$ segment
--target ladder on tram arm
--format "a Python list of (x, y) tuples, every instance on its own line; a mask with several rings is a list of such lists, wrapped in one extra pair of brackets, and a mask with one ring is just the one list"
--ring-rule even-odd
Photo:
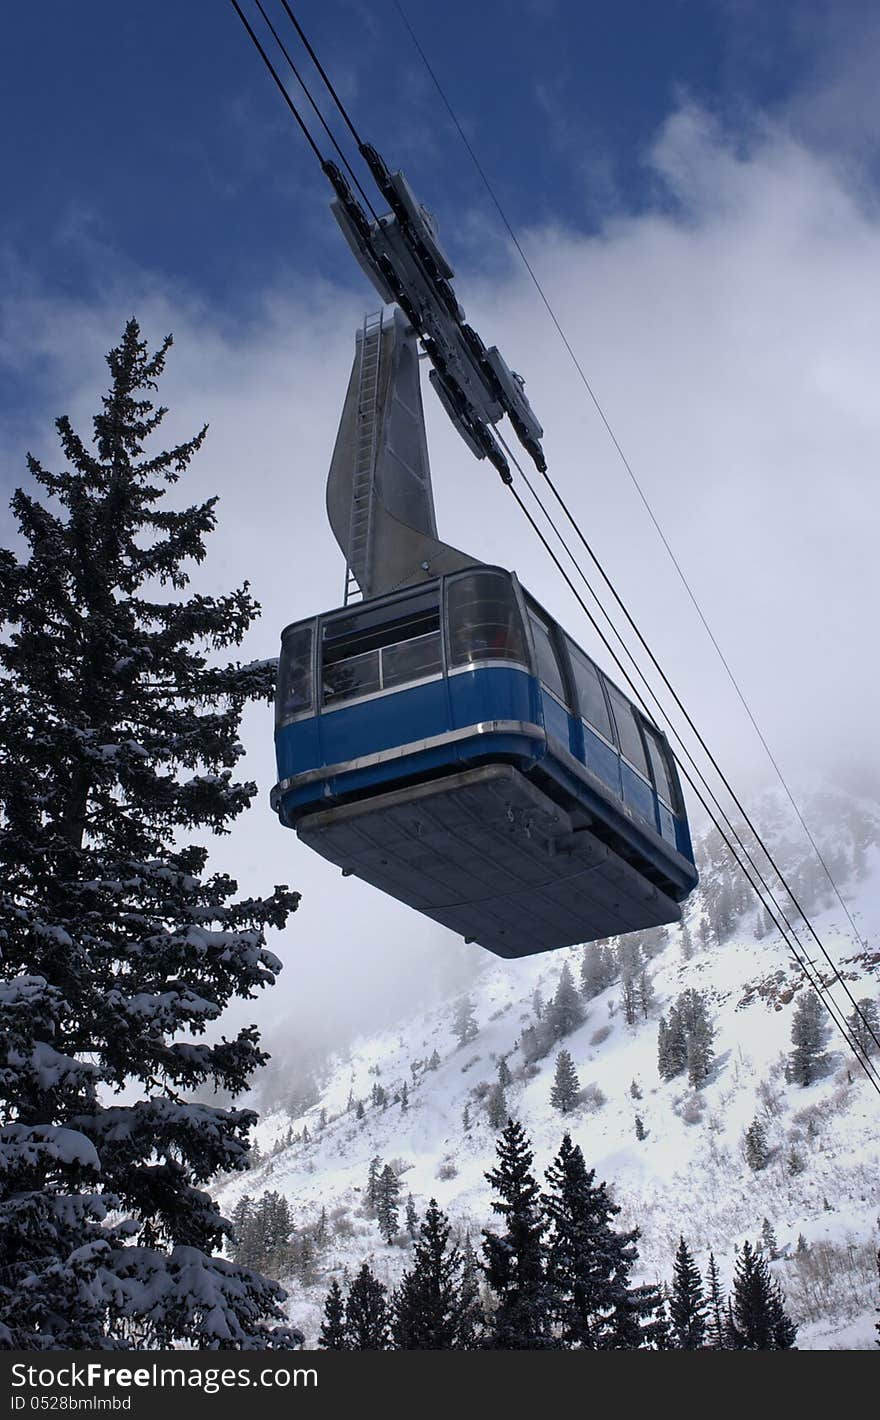
[(352, 486), (352, 497), (344, 596), (344, 606), (364, 594), (364, 587), (369, 588), (371, 571), (375, 472), (379, 420), (378, 399), (379, 371), (382, 336), (382, 311), (365, 317), (362, 330), (357, 409), (357, 431)]

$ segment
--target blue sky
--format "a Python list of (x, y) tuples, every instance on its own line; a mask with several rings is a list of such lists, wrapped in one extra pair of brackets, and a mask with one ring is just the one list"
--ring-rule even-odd
[[(869, 4), (711, 0), (603, 5), (565, 0), (485, 0), (480, 6), (405, 0), (406, 9), (562, 320), (716, 633), (790, 779), (806, 779), (832, 751), (876, 763), (876, 644), (880, 329), (880, 107), (876, 104), (880, 14)], [(284, 623), (339, 602), (344, 569), (324, 516), (324, 482), (350, 366), (355, 325), (376, 303), (328, 213), (329, 189), (226, 0), (94, 0), (8, 7), (0, 104), (4, 185), (0, 233), (0, 542), (13, 539), (5, 492), (25, 478), (25, 449), (56, 459), (52, 419), (66, 411), (85, 432), (107, 375), (102, 359), (133, 312), (153, 344), (171, 329), (176, 339), (163, 389), (172, 441), (210, 422), (209, 440), (176, 497), (220, 496), (219, 523), (198, 587), (220, 592), (248, 577), (265, 611), (243, 654), (274, 656)], [(760, 750), (656, 535), (505, 236), (391, 1), (299, 0), (297, 11), (361, 128), (437, 214), (469, 318), (526, 378), (553, 472), (681, 693), (724, 764), (760, 780)], [(460, 951), (442, 930), (337, 875), (278, 828), (265, 802), (274, 777), (270, 716), (260, 708), (246, 722), (247, 773), (260, 783), (259, 803), (214, 856), (250, 890), (288, 880), (305, 892), (289, 939), (298, 974), (308, 944), (311, 1002), (336, 1011), (341, 972), (357, 1002), (387, 1000), (392, 980), (415, 992)], [(537, 596), (613, 671), (497, 481), (472, 459), (429, 392), (425, 404), (441, 536), (477, 557), (514, 567)]]
[[(316, 273), (342, 281), (357, 279), (328, 219), (325, 182), (226, 0), (192, 0), (169, 6), (149, 0), (96, 0), (76, 5), (49, 1), (10, 8), (4, 19), (4, 80), (0, 104), (7, 200), (0, 223), (0, 239), (47, 287), (87, 294), (102, 279), (95, 246), (189, 288), (237, 320), (253, 318), (256, 294), (283, 274), (305, 281)], [(611, 5), (571, 0), (489, 0), (479, 5), (406, 0), (406, 11), (517, 228), (554, 221), (593, 231), (614, 211), (638, 211), (671, 200), (644, 161), (657, 128), (683, 95), (747, 135), (756, 115), (782, 111), (815, 76), (829, 52), (858, 34), (860, 6), (720, 0), (627, 0)], [(342, 92), (362, 133), (406, 170), (417, 190), (438, 212), (449, 247), (466, 250), (467, 234), (455, 230), (470, 208), (485, 208), (485, 195), (391, 0), (298, 0), (301, 19)]]

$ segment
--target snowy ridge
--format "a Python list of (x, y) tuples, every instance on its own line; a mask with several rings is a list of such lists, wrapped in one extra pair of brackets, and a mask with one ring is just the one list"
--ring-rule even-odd
[[(773, 1226), (780, 1256), (773, 1264), (799, 1328), (799, 1348), (871, 1347), (877, 1310), (879, 1099), (836, 1031), (828, 1035), (828, 1071), (815, 1083), (804, 1088), (784, 1078), (793, 1013), (806, 987), (779, 937), (765, 935), (751, 906), (722, 945), (705, 942), (707, 902), (720, 892), (710, 864), (690, 908), (684, 946), (678, 928), (645, 960), (655, 995), (647, 1019), (626, 1025), (619, 980), (585, 1004), (586, 1021), (531, 1066), (523, 1060), (520, 1035), (534, 1021), (533, 994), (551, 1000), (565, 962), (578, 982), (583, 949), (573, 948), (511, 964), (488, 958), (470, 994), (478, 1028), (475, 1038), (460, 1046), (452, 1030), (454, 1001), (356, 1043), (330, 1065), (317, 1103), (295, 1119), (280, 1109), (262, 1119), (256, 1134), (263, 1160), (249, 1172), (225, 1181), (219, 1198), (227, 1214), (243, 1195), (275, 1190), (287, 1197), (297, 1228), (309, 1228), (326, 1209), (327, 1236), (309, 1273), (281, 1278), (290, 1289), (290, 1317), (314, 1346), (328, 1280), (350, 1278), (365, 1259), (382, 1280), (394, 1284), (411, 1256), (406, 1233), (387, 1246), (363, 1206), (369, 1163), (377, 1155), (401, 1172), (402, 1203), (411, 1192), (420, 1217), (432, 1196), (478, 1247), (480, 1229), (491, 1221), (485, 1170), (493, 1166), (496, 1131), (486, 1118), (486, 1095), (504, 1058), (513, 1078), (504, 1092), (508, 1111), (526, 1127), (542, 1175), (567, 1129), (623, 1209), (619, 1225), (642, 1228), (637, 1276), (646, 1281), (668, 1281), (679, 1234), (683, 1233), (704, 1274), (709, 1250), (714, 1251), (725, 1287), (731, 1283), (737, 1245), (759, 1239), (765, 1218)], [(873, 806), (866, 850), (864, 811), (858, 813), (858, 874), (846, 889), (863, 942), (858, 943), (839, 908), (811, 909), (817, 930), (856, 998), (878, 999), (877, 965), (880, 960), (880, 853), (871, 841), (877, 820)], [(656, 1069), (658, 1019), (687, 987), (706, 994), (715, 1030), (715, 1065), (701, 1090), (690, 1089), (685, 1073), (664, 1082)], [(571, 1053), (585, 1101), (563, 1116), (550, 1102), (556, 1056), (562, 1046)], [(765, 1125), (771, 1152), (766, 1168), (750, 1169), (743, 1152), (744, 1132), (756, 1117)], [(384, 1107), (370, 1098), (377, 1083), (388, 1097)], [(636, 1138), (635, 1114), (639, 1113), (647, 1136)], [(846, 1016), (852, 1004), (835, 988)], [(406, 1083), (406, 1107), (397, 1098)], [(840, 848), (838, 866), (849, 866)]]

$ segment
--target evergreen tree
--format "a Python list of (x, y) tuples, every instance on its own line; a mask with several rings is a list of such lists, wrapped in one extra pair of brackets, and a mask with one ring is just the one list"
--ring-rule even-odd
[(406, 1229), (411, 1239), (415, 1239), (418, 1229), (418, 1218), (412, 1193), (408, 1193), (405, 1214)]
[(512, 1076), (505, 1057), (501, 1057), (498, 1066), (498, 1082), (502, 1089), (505, 1090), (512, 1084)]
[(616, 953), (616, 973), (623, 978), (635, 979), (643, 967), (643, 958), (641, 948), (641, 934), (635, 933), (627, 935), (619, 940)]
[(824, 1008), (818, 996), (811, 989), (803, 993), (795, 1009), (792, 1022), (791, 1037), (793, 1048), (789, 1058), (788, 1079), (802, 1086), (807, 1086), (819, 1078), (826, 1068), (826, 1059), (823, 1050), (827, 1036)]
[(643, 1141), (647, 1136), (647, 1132), (643, 1121), (640, 1115), (637, 1114), (634, 1121), (634, 1125), (636, 1137), (639, 1141)]
[(504, 1091), (500, 1083), (496, 1082), (490, 1089), (486, 1099), (486, 1110), (488, 1123), (493, 1130), (502, 1128), (507, 1117), (507, 1105)]
[(761, 1171), (766, 1167), (770, 1157), (770, 1148), (763, 1122), (756, 1118), (752, 1122), (746, 1131), (744, 1149), (746, 1161), (751, 1169), (755, 1171)]
[(291, 1259), (289, 1244), (292, 1222), (288, 1203), (284, 1197), (275, 1191), (267, 1191), (258, 1199), (253, 1216), (253, 1227), (259, 1242), (261, 1265), (269, 1274), (276, 1277), (288, 1267)]
[(663, 1079), (672, 1079), (687, 1068), (689, 1081), (697, 1089), (704, 1083), (711, 1071), (714, 1059), (714, 1031), (704, 996), (692, 988), (681, 994), (667, 1016), (661, 1016), (658, 1028), (658, 1071)]
[(379, 1155), (372, 1157), (369, 1165), (367, 1182), (365, 1192), (365, 1210), (369, 1216), (375, 1216), (378, 1205), (379, 1195), (379, 1181), (383, 1168), (383, 1161)]
[(257, 1240), (255, 1225), (255, 1208), (253, 1196), (245, 1194), (239, 1201), (232, 1212), (233, 1235), (232, 1240), (232, 1253), (234, 1261), (246, 1267), (257, 1270), (262, 1266), (263, 1262)]
[(641, 1325), (656, 1313), (659, 1300), (654, 1289), (632, 1288), (629, 1277), (637, 1256), (638, 1230), (617, 1233), (610, 1223), (621, 1211), (612, 1201), (604, 1183), (596, 1185), (594, 1170), (587, 1171), (581, 1150), (566, 1133), (556, 1157), (546, 1174), (549, 1190), (543, 1200), (549, 1228), (547, 1275), (554, 1313), (563, 1345), (580, 1349), (636, 1349), (646, 1342)]
[(761, 1250), (770, 1261), (776, 1260), (779, 1256), (778, 1243), (774, 1228), (770, 1220), (766, 1217), (762, 1220), (761, 1241)]
[(556, 991), (547, 1011), (547, 1025), (554, 1039), (560, 1039), (569, 1034), (584, 1022), (585, 1016), (584, 1010), (574, 983), (569, 965), (566, 963), (562, 969)]
[(672, 1335), (677, 1348), (688, 1350), (703, 1349), (706, 1332), (706, 1306), (701, 1277), (683, 1236), (681, 1236), (673, 1267), (673, 1279), (670, 1312)]
[(376, 1209), (379, 1228), (383, 1237), (388, 1244), (392, 1242), (398, 1229), (399, 1197), (401, 1189), (400, 1181), (390, 1164), (384, 1167), (378, 1181)]
[(584, 948), (580, 971), (581, 991), (588, 1001), (606, 989), (615, 980), (616, 970), (613, 954), (607, 947), (599, 943), (588, 943)]
[(856, 1007), (848, 1018), (848, 1024), (853, 1038), (864, 1053), (870, 1056), (877, 1053), (880, 1040), (880, 1013), (877, 1002), (869, 998), (861, 998)]
[(655, 997), (652, 979), (644, 967), (640, 973), (635, 985), (637, 1007), (643, 1018), (648, 1020)]
[(341, 1289), (337, 1280), (333, 1279), (324, 1302), (323, 1317), (319, 1335), (319, 1347), (326, 1349), (347, 1349), (345, 1306)]
[(355, 1350), (387, 1350), (390, 1346), (390, 1315), (387, 1300), (387, 1289), (373, 1274), (365, 1261), (349, 1289), (345, 1307), (345, 1339), (347, 1348)]
[(522, 1029), (519, 1043), (524, 1062), (530, 1064), (539, 1059), (545, 1054), (547, 1048), (539, 1036), (538, 1031), (534, 1026), (528, 1025)]
[(432, 1197), (413, 1250), (413, 1267), (404, 1273), (393, 1301), (394, 1310), (393, 1333), (395, 1344), (399, 1349), (440, 1350), (461, 1348), (462, 1342), (462, 1255), (460, 1249), (450, 1242), (450, 1226), (447, 1218)]
[(679, 1011), (673, 1005), (667, 1016), (661, 1016), (658, 1025), (658, 1071), (662, 1079), (671, 1079), (683, 1071), (687, 1064), (687, 1043)]
[(428, 1069), (434, 1071), (439, 1068), (440, 1063), (440, 1057), (438, 1052), (435, 1047), (428, 1062)]
[(475, 1005), (469, 996), (463, 996), (456, 1004), (452, 1024), (452, 1029), (458, 1041), (460, 1047), (475, 1038), (478, 1033), (478, 1028), (475, 1017)]
[(681, 954), (684, 961), (689, 961), (693, 954), (693, 940), (686, 920), (683, 920), (681, 926), (681, 935), (680, 940)]
[(245, 586), (225, 596), (186, 595), (190, 565), (201, 562), (216, 519), (216, 499), (174, 511), (162, 502), (202, 444), (206, 431), (165, 452), (143, 452), (166, 413), (150, 399), (163, 371), (171, 337), (151, 356), (133, 319), (108, 357), (111, 380), (89, 444), (64, 416), (56, 424), (67, 467), (55, 474), (29, 455), (28, 468), (51, 502), (19, 488), (11, 502), (27, 553), (24, 562), (0, 550), (0, 883), (0, 1174), (0, 1344), (15, 1349), (102, 1349), (137, 1335), (142, 1346), (289, 1344), (291, 1335), (266, 1324), (281, 1315), (279, 1288), (218, 1255), (231, 1228), (203, 1187), (215, 1172), (247, 1168), (252, 1111), (190, 1102), (194, 1092), (218, 1089), (234, 1100), (264, 1059), (253, 1025), (229, 1039), (193, 1042), (231, 1003), (273, 982), (281, 963), (264, 947), (266, 926), (283, 927), (299, 896), (281, 887), (268, 897), (236, 900), (237, 884), (225, 874), (207, 874), (208, 850), (185, 839), (222, 830), (252, 802), (257, 786), (235, 781), (241, 715), (248, 702), (270, 697), (276, 673), (271, 662), (213, 664), (214, 654), (238, 645), (259, 610)]
[(462, 1127), (464, 1132), (469, 1132), (471, 1125), (470, 1111), (469, 1104), (466, 1103), (463, 1109), (462, 1116)]
[(459, 1297), (459, 1349), (475, 1349), (480, 1343), (484, 1327), (484, 1320), (480, 1295), (481, 1269), (475, 1252), (467, 1233), (462, 1249), (462, 1267)]
[(707, 1274), (707, 1302), (706, 1343), (712, 1349), (726, 1349), (726, 1325), (725, 1308), (716, 1261), (713, 1255), (710, 1251)]
[(407, 1111), (409, 1104), (408, 1088), (405, 1080), (401, 1088), (399, 1099), (402, 1111)]
[(359, 1099), (356, 1104), (355, 1109), (355, 1117), (359, 1120), (363, 1120), (365, 1113), (363, 1101)]
[(635, 977), (625, 973), (621, 980), (621, 995), (620, 1002), (623, 1015), (627, 1025), (631, 1027), (636, 1024), (638, 1017), (638, 994)]
[(562, 1113), (567, 1113), (574, 1109), (580, 1096), (580, 1086), (572, 1058), (569, 1052), (563, 1049), (557, 1054), (554, 1082), (551, 1090), (550, 1099), (551, 1104)]
[(753, 1249), (749, 1242), (745, 1241), (737, 1259), (731, 1308), (732, 1332), (735, 1349), (764, 1350), (778, 1350), (793, 1349), (797, 1330), (785, 1311), (783, 1298), (778, 1284), (771, 1276), (767, 1263), (761, 1254)]
[(714, 1029), (711, 1022), (705, 997), (698, 991), (691, 989), (682, 993), (677, 1004), (678, 1015), (685, 1041), (685, 1052), (689, 1083), (695, 1088), (700, 1088), (710, 1074), (714, 1061)]
[(499, 1233), (484, 1229), (483, 1249), (486, 1279), (496, 1299), (496, 1308), (489, 1321), (489, 1344), (496, 1349), (540, 1349), (551, 1345), (551, 1306), (545, 1270), (544, 1222), (541, 1211), (540, 1188), (531, 1171), (533, 1155), (525, 1132), (517, 1122), (510, 1120), (495, 1145), (499, 1165), (485, 1176), (498, 1196), (492, 1202), (492, 1210), (504, 1220), (504, 1231)]

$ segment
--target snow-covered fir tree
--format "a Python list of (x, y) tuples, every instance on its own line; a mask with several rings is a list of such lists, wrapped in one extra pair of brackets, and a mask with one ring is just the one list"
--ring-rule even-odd
[(706, 1331), (706, 1305), (701, 1276), (683, 1236), (681, 1235), (673, 1266), (673, 1279), (669, 1307), (672, 1338), (677, 1349), (694, 1350), (703, 1348)]
[(390, 1314), (385, 1285), (376, 1278), (368, 1264), (364, 1262), (349, 1289), (345, 1305), (345, 1349), (364, 1350), (387, 1350), (390, 1345)]
[(782, 1350), (794, 1348), (797, 1329), (786, 1312), (784, 1301), (778, 1282), (771, 1276), (766, 1260), (747, 1240), (738, 1254), (731, 1304), (732, 1344), (735, 1349), (762, 1350)]
[(563, 1049), (557, 1055), (554, 1079), (550, 1097), (551, 1104), (562, 1113), (569, 1113), (577, 1104), (580, 1094), (580, 1085), (570, 1051)]
[(412, 1267), (404, 1272), (392, 1300), (393, 1316), (392, 1330), (395, 1346), (399, 1349), (417, 1349), (434, 1350), (461, 1349), (466, 1346), (472, 1330), (468, 1298), (462, 1298), (462, 1252), (450, 1239), (451, 1230), (448, 1220), (432, 1197), (414, 1247)]
[(458, 1000), (455, 1006), (452, 1023), (452, 1030), (461, 1046), (474, 1039), (478, 1032), (478, 1027), (475, 1017), (475, 1009), (473, 1001), (469, 996), (465, 995)]
[(532, 1173), (533, 1153), (522, 1126), (511, 1118), (496, 1144), (497, 1166), (485, 1175), (495, 1192), (491, 1207), (503, 1220), (504, 1229), (499, 1234), (488, 1228), (483, 1233), (484, 1272), (497, 1304), (488, 1322), (488, 1344), (497, 1349), (540, 1349), (552, 1345), (551, 1324), (551, 1301), (545, 1269), (546, 1248), (544, 1242), (545, 1221), (542, 1213), (540, 1188)]
[(340, 1286), (337, 1280), (333, 1279), (325, 1299), (318, 1343), (322, 1349), (347, 1349), (345, 1304)]
[(706, 1285), (707, 1316), (706, 1321), (706, 1343), (710, 1349), (725, 1349), (727, 1328), (725, 1306), (718, 1269), (714, 1254), (710, 1252), (708, 1262)]
[(387, 1243), (391, 1243), (398, 1229), (399, 1223), (399, 1200), (401, 1189), (400, 1181), (391, 1164), (386, 1164), (378, 1180), (376, 1195), (376, 1212), (380, 1232)]
[(364, 1209), (368, 1216), (375, 1216), (379, 1197), (379, 1181), (383, 1168), (383, 1160), (377, 1155), (371, 1159), (368, 1170), (367, 1181), (365, 1190)]
[(862, 1051), (869, 1056), (877, 1054), (880, 1049), (880, 1010), (877, 1002), (868, 996), (857, 1001), (856, 1006), (848, 1018), (847, 1023), (853, 1038)]
[(755, 1171), (763, 1170), (767, 1165), (770, 1159), (770, 1148), (764, 1123), (756, 1117), (747, 1128), (744, 1138), (744, 1154), (749, 1167)]
[(691, 987), (682, 993), (666, 1015), (661, 1017), (658, 1027), (658, 1071), (662, 1078), (670, 1080), (687, 1069), (689, 1082), (696, 1088), (700, 1087), (710, 1075), (714, 1059), (714, 1030), (704, 995)]
[(591, 942), (584, 947), (580, 971), (581, 990), (587, 1000), (591, 999), (602, 992), (614, 981), (617, 971), (614, 951), (606, 945), (598, 942)]
[(827, 1064), (824, 1049), (828, 1034), (827, 1017), (825, 1009), (817, 994), (812, 989), (805, 989), (795, 1008), (791, 1030), (792, 1049), (788, 1064), (788, 1079), (802, 1086), (811, 1085), (825, 1070)]
[(621, 1212), (611, 1199), (605, 1183), (595, 1184), (595, 1170), (587, 1170), (582, 1152), (566, 1133), (555, 1159), (545, 1173), (548, 1189), (542, 1201), (548, 1226), (546, 1294), (550, 1301), (562, 1345), (579, 1349), (636, 1349), (653, 1345), (663, 1326), (660, 1316), (662, 1300), (655, 1288), (632, 1286), (629, 1276), (638, 1257), (638, 1229), (618, 1233), (610, 1223)]
[(416, 1210), (415, 1203), (412, 1193), (410, 1192), (407, 1197), (405, 1212), (405, 1222), (406, 1230), (412, 1241), (416, 1238), (419, 1225), (418, 1215)]
[(547, 1009), (546, 1016), (547, 1026), (553, 1037), (558, 1040), (569, 1034), (581, 1025), (585, 1017), (585, 1012), (575, 985), (569, 965), (565, 963), (562, 969), (555, 994)]
[(501, 1129), (507, 1117), (507, 1105), (505, 1093), (500, 1081), (496, 1081), (491, 1087), (486, 1097), (486, 1115), (488, 1123), (493, 1130)]
[(234, 998), (247, 998), (274, 981), (280, 962), (265, 948), (265, 928), (282, 928), (298, 897), (281, 886), (267, 897), (238, 899), (234, 880), (208, 871), (208, 849), (187, 843), (187, 835), (222, 830), (252, 802), (257, 786), (235, 780), (241, 714), (249, 701), (271, 697), (275, 664), (224, 662), (259, 612), (246, 586), (218, 598), (187, 592), (190, 568), (204, 559), (218, 500), (177, 508), (165, 500), (202, 444), (206, 431), (166, 451), (148, 448), (166, 412), (152, 401), (171, 341), (150, 354), (133, 319), (108, 357), (111, 383), (88, 441), (63, 416), (56, 424), (65, 465), (57, 474), (29, 456), (29, 472), (43, 494), (19, 488), (11, 503), (27, 555), (0, 552), (0, 714), (4, 728), (0, 773), (0, 1037), (2, 1096), (0, 1228), (0, 1344), (23, 1349), (85, 1349), (138, 1344), (161, 1347), (191, 1340), (204, 1347), (288, 1344), (297, 1334), (271, 1327), (280, 1314), (278, 1287), (219, 1255), (230, 1229), (204, 1187), (214, 1174), (246, 1166), (252, 1112), (189, 1101), (193, 1093), (219, 1088), (234, 1099), (263, 1059), (254, 1026), (210, 1044), (198, 1040)]

